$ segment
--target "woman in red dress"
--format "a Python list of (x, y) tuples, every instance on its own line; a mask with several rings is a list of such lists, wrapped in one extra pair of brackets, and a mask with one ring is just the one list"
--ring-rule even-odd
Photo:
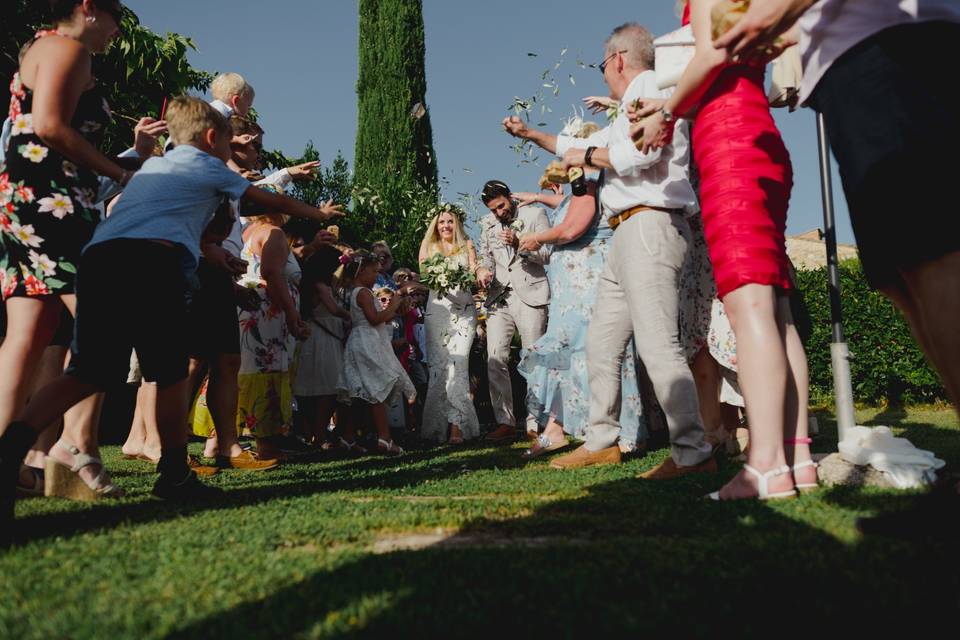
[(711, 45), (711, 10), (721, 0), (690, 0), (684, 10), (684, 23), (691, 23), (697, 49), (671, 97), (665, 101), (646, 101), (635, 114), (635, 137), (643, 136), (644, 150), (661, 146), (669, 140), (675, 116), (692, 119), (692, 146), (701, 179), (700, 192), (703, 224), (718, 291), (736, 336), (739, 379), (751, 427), (751, 441), (745, 469), (712, 497), (723, 500), (758, 497), (762, 499), (794, 496), (797, 489), (816, 488), (816, 467), (810, 460), (807, 420), (808, 381), (806, 357), (790, 313), (787, 295), (792, 287), (783, 231), (793, 177), (789, 156), (770, 113), (763, 82), (765, 61), (731, 61)]

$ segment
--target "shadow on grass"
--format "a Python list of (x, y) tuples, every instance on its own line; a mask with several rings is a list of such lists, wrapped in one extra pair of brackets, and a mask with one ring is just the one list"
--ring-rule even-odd
[[(330, 464), (299, 465), (294, 474), (286, 475), (281, 482), (269, 482), (272, 474), (269, 470), (257, 478), (266, 481), (262, 486), (229, 488), (220, 501), (189, 504), (172, 504), (151, 499), (126, 503), (118, 503), (106, 500), (92, 504), (89, 508), (21, 517), (15, 521), (15, 545), (51, 537), (67, 537), (128, 523), (161, 522), (206, 511), (227, 509), (258, 504), (279, 498), (293, 498), (340, 491), (389, 490), (414, 487), (426, 481), (433, 481), (461, 474), (466, 467), (472, 470), (496, 467), (502, 469), (518, 468), (525, 465), (516, 450), (493, 447), (484, 443), (460, 448), (467, 456), (448, 457), (451, 451), (444, 448), (413, 452), (394, 458), (372, 456), (353, 460), (328, 460)], [(120, 471), (113, 474), (117, 477), (135, 475), (135, 471)]]
[(367, 637), (479, 637), (497, 633), (515, 637), (622, 637), (626, 634), (669, 633), (670, 638), (703, 636), (722, 626), (738, 636), (771, 635), (765, 617), (775, 617), (780, 634), (794, 635), (809, 624), (835, 624), (854, 615), (859, 632), (901, 622), (904, 615), (928, 623), (957, 611), (958, 580), (955, 571), (943, 581), (944, 567), (957, 566), (958, 552), (949, 546), (916, 548), (887, 541), (866, 541), (850, 546), (819, 529), (792, 518), (789, 511), (755, 502), (717, 504), (704, 502), (700, 496), (718, 477), (685, 479), (668, 484), (622, 479), (588, 487), (586, 496), (547, 504), (528, 516), (513, 520), (480, 519), (470, 522), (455, 535), (430, 547), (348, 557), (333, 571), (315, 573), (289, 587), (188, 625), (170, 638)]

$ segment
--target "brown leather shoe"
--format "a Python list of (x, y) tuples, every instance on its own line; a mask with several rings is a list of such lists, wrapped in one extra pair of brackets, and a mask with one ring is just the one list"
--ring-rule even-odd
[(556, 469), (574, 469), (600, 465), (617, 464), (621, 463), (621, 452), (619, 446), (615, 445), (598, 451), (590, 451), (584, 445), (569, 454), (556, 458), (550, 463), (550, 467)]
[(491, 442), (501, 444), (515, 441), (517, 437), (517, 430), (515, 427), (507, 425), (499, 425), (495, 430), (486, 435), (485, 440)]
[(199, 476), (205, 477), (212, 476), (218, 473), (219, 469), (213, 466), (204, 465), (198, 456), (188, 454), (188, 466)]
[(248, 450), (244, 450), (240, 455), (231, 457), (223, 456), (217, 456), (217, 466), (220, 468), (226, 468), (250, 471), (261, 471), (276, 468), (281, 463), (276, 459), (262, 459), (252, 452)]
[(665, 459), (662, 463), (651, 469), (638, 475), (639, 478), (651, 480), (667, 480), (676, 478), (693, 473), (715, 473), (718, 469), (716, 461), (712, 456), (697, 465), (687, 466), (681, 466), (676, 464), (671, 456)]

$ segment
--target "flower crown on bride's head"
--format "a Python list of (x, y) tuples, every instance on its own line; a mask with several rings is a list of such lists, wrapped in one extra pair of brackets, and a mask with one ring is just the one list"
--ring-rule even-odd
[(463, 208), (459, 205), (453, 203), (441, 202), (427, 210), (426, 217), (427, 221), (429, 221), (443, 213), (449, 213), (459, 219), (462, 224), (465, 220), (466, 214)]

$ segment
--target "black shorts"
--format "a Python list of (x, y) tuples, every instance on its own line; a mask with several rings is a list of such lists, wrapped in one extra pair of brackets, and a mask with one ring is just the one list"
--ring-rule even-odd
[(230, 275), (201, 259), (197, 272), (198, 289), (193, 290), (188, 307), (189, 352), (192, 357), (208, 361), (221, 354), (240, 354), (240, 337), (237, 302), (234, 292), (234, 284)]
[(828, 136), (838, 164), (864, 270), (872, 286), (880, 288), (901, 283), (901, 272), (960, 249), (960, 215), (956, 212), (955, 159), (960, 142), (960, 111), (953, 97), (952, 63), (944, 54), (944, 43), (960, 41), (960, 24), (947, 22), (926, 22), (893, 27), (873, 35), (842, 55), (820, 80), (808, 103), (824, 115)]
[(185, 342), (186, 326), (185, 281), (180, 250), (147, 240), (117, 239), (93, 246), (83, 253), (78, 271), (76, 327), (68, 373), (100, 388), (126, 383), (132, 349), (136, 349), (144, 379), (164, 387), (183, 379), (187, 376), (188, 356)]
[(64, 347), (70, 347), (73, 338), (74, 330), (74, 318), (68, 309), (64, 306), (61, 312), (60, 320), (58, 326), (54, 335), (50, 342), (49, 346)]

